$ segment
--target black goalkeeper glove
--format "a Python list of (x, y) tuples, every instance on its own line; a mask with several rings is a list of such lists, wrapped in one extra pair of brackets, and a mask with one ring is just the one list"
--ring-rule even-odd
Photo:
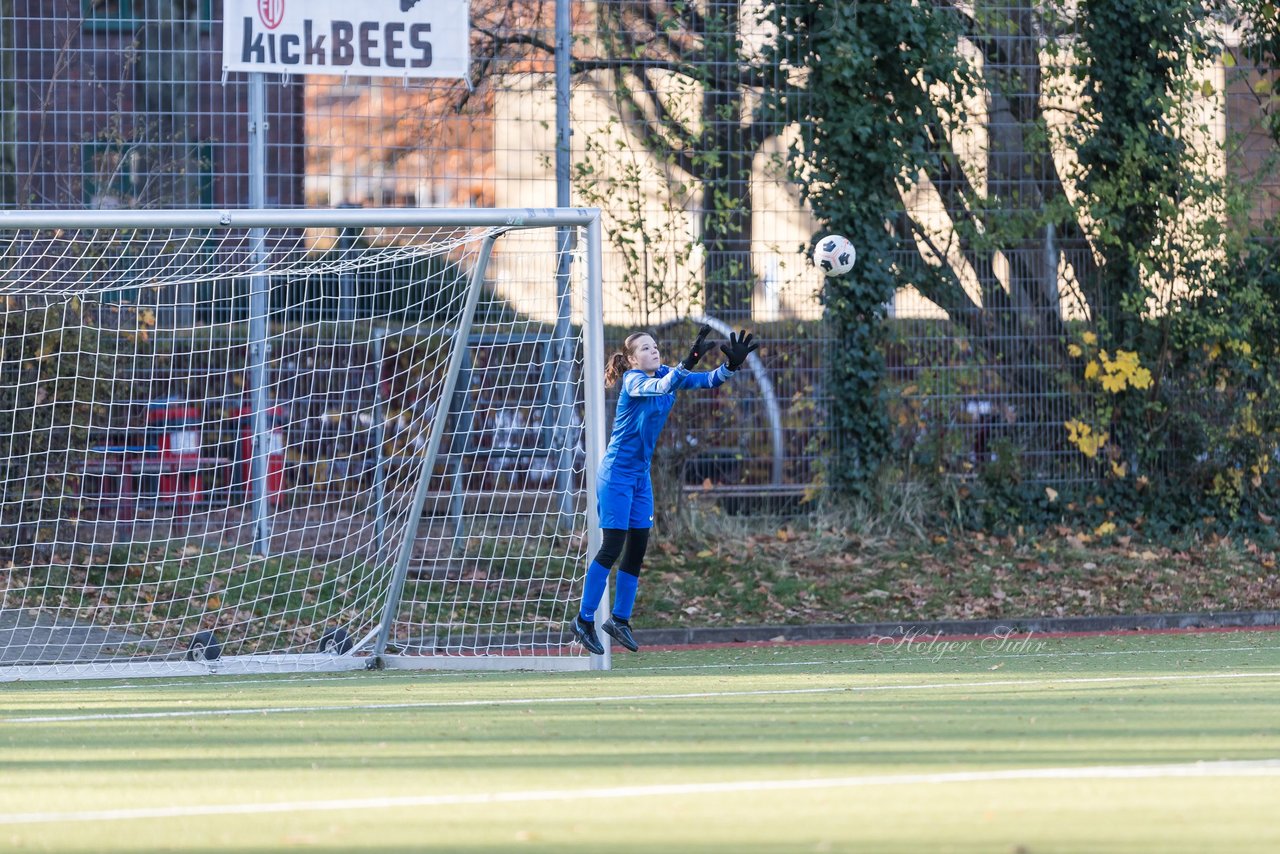
[(696, 340), (688, 355), (682, 362), (683, 367), (687, 370), (692, 370), (698, 363), (714, 346), (714, 341), (706, 341), (707, 336), (713, 331), (710, 326), (704, 325), (700, 329)]
[(759, 348), (759, 343), (754, 341), (752, 334), (743, 329), (740, 335), (730, 334), (730, 340), (728, 344), (721, 344), (720, 349), (726, 358), (728, 368), (732, 371), (738, 370), (750, 354)]

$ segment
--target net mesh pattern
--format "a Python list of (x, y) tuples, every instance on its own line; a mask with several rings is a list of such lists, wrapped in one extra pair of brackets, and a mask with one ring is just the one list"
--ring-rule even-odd
[[(405, 579), (388, 627), (389, 651), (454, 655), (581, 655), (562, 633), (586, 549), (581, 273), (557, 289), (560, 255), (552, 228), (504, 231), (433, 227), (372, 229), (73, 229), (0, 233), (0, 291), (5, 309), (0, 361), (0, 463), (5, 469), (0, 513), (0, 679), (7, 665), (75, 665), (256, 656), (295, 668), (298, 653), (368, 653), (379, 633), (398, 566)], [(474, 282), (479, 294), (467, 322), (468, 293)], [(457, 386), (445, 395), (452, 363)], [(436, 428), (438, 453), (427, 461)]]

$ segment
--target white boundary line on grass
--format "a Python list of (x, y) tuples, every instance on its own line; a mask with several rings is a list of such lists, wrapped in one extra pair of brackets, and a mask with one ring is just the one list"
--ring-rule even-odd
[[(931, 636), (923, 637), (906, 643), (895, 637), (892, 644), (886, 644), (881, 657), (816, 660), (741, 662), (677, 665), (643, 665), (620, 668), (618, 672), (659, 672), (671, 670), (738, 669), (757, 667), (778, 667), (885, 663), (889, 661), (917, 661), (933, 663), (950, 657), (955, 646), (964, 643), (975, 645), (991, 639), (933, 641)], [(1232, 652), (1280, 652), (1280, 646), (1260, 646), (1256, 647), (1226, 647), (1084, 651), (1025, 652), (1021, 651), (1001, 653), (991, 652), (975, 655), (966, 655), (965, 660), (998, 660), (1010, 661), (1029, 658), (1090, 657), (1154, 654), (1174, 654)], [(1022, 638), (1005, 642), (1011, 645), (1022, 643)], [(766, 650), (770, 647), (756, 647)]]
[(1151, 765), (1062, 767), (861, 776), (830, 778), (734, 781), (586, 789), (561, 789), (278, 802), (176, 805), (172, 806), (56, 812), (0, 813), (0, 825), (78, 823), (236, 815), (250, 815), (423, 807), (501, 804), (684, 796), (714, 794), (791, 791), (861, 787), (1046, 780), (1114, 780), (1221, 777), (1280, 777), (1280, 759)]
[[(433, 671), (358, 673), (323, 676), (301, 674), (235, 679), (225, 676), (180, 677), (170, 680), (156, 678), (141, 682), (115, 682), (111, 684), (77, 685), (75, 691), (102, 692), (215, 686), (219, 688), (232, 685), (293, 684), (377, 679), (390, 680), (420, 681), (426, 677), (475, 677), (479, 671)], [(904, 650), (901, 638), (889, 637), (896, 645), (888, 651), (900, 655), (897, 659), (887, 657), (781, 661), (738, 662), (668, 665), (643, 665), (618, 668), (622, 673), (700, 670), (762, 668), (883, 663), (890, 660), (913, 660), (934, 663), (936, 656), (927, 654), (936, 643), (931, 635), (922, 635)], [(1015, 651), (969, 656), (971, 660), (1077, 657), (1235, 652), (1280, 652), (1280, 646), (1236, 646), (1232, 647), (1196, 647), (1165, 649), (1101, 650), (1039, 652)], [(775, 647), (755, 644), (743, 650), (781, 650), (795, 647), (785, 644)], [(975, 636), (967, 642), (974, 644), (992, 640), (989, 636)], [(510, 676), (513, 672), (488, 672), (488, 676)], [(1006, 643), (1022, 643), (1021, 636)], [(948, 643), (961, 643), (948, 637)], [(876, 647), (873, 643), (857, 645)]]
[[(213, 675), (194, 677), (180, 677), (180, 681), (161, 681), (162, 677), (142, 682), (125, 682), (110, 684), (76, 684), (73, 689), (78, 692), (99, 692), (211, 687), (220, 689), (226, 686), (253, 685), (292, 685), (328, 682), (354, 682), (373, 679), (400, 679), (405, 681), (420, 680), (426, 672), (384, 671), (374, 674), (370, 672), (361, 671), (330, 676), (290, 675), (268, 676), (253, 678), (235, 678)], [(481, 671), (441, 670), (429, 673), (433, 676), (444, 677), (475, 677)], [(66, 690), (61, 686), (54, 688), (47, 685), (40, 685), (55, 691)]]
[(52, 715), (3, 718), (0, 722), (11, 724), (32, 724), (154, 719), (182, 719), (204, 717), (426, 709), (479, 707), (582, 704), (728, 698), (924, 690), (989, 688), (1128, 683), (1158, 683), (1216, 680), (1239, 681), (1262, 679), (1280, 679), (1280, 672), (1176, 674), (1040, 679), (1013, 679), (966, 682), (959, 680), (932, 683), (827, 687), (657, 694), (502, 698), (466, 700), (303, 706), (262, 707), (151, 712), (114, 712), (71, 715)]
[[(427, 677), (475, 677), (479, 671), (434, 671), (355, 673), (330, 676), (294, 675), (237, 679), (216, 676), (184, 677), (177, 681), (149, 680), (145, 682), (127, 682), (111, 684), (77, 685), (74, 690), (83, 692), (140, 690), (239, 685), (280, 685), (328, 682), (351, 682), (370, 679), (420, 681)], [(937, 657), (932, 651), (930, 636), (926, 636), (909, 647), (893, 647), (880, 657), (819, 660), (770, 661), (628, 666), (616, 669), (618, 673), (657, 672), (685, 670), (720, 670), (884, 663), (891, 660), (936, 663)], [(1185, 654), (1227, 652), (1280, 652), (1280, 646), (1247, 646), (1243, 647), (1196, 647), (1168, 649), (1101, 650), (1038, 652), (1015, 651), (968, 656), (968, 660), (1013, 660), (1035, 658), (1097, 657), (1126, 655)], [(488, 672), (488, 676), (510, 676), (514, 672)], [(755, 646), (748, 649), (770, 650), (768, 646)], [(980, 643), (985, 638), (975, 637), (971, 643)], [(1008, 643), (1021, 643), (1021, 638)], [(784, 645), (775, 649), (793, 648)]]

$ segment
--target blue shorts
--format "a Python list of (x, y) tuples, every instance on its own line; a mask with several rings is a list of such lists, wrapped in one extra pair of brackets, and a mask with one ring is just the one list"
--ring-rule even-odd
[(598, 512), (601, 527), (625, 530), (632, 528), (648, 529), (652, 527), (654, 516), (654, 503), (650, 476), (646, 473), (634, 476), (616, 476), (600, 477), (597, 484)]

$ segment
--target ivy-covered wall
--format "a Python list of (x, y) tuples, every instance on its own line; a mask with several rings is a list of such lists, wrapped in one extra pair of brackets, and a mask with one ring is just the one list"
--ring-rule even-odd
[[(1242, 181), (1232, 162), (1235, 141), (1220, 134), (1225, 89), (1238, 70), (1230, 46), (1239, 33), (1259, 35), (1250, 62), (1265, 60), (1276, 7), (1256, 2), (1223, 39), (1225, 8), (1194, 0), (950, 4), (826, 1), (778, 5), (779, 60), (805, 70), (774, 96), (780, 109), (800, 101), (807, 117), (792, 153), (792, 171), (819, 220), (857, 243), (861, 258), (853, 274), (827, 280), (824, 303), (834, 347), (828, 372), (836, 446), (829, 477), (841, 498), (868, 498), (885, 479), (921, 478), (963, 493), (955, 514), (982, 525), (1088, 516), (1107, 532), (1159, 524), (1212, 528), (1266, 525), (1277, 502), (1280, 289), (1271, 270), (1275, 222), (1258, 223), (1256, 193), (1269, 176), (1253, 171)], [(885, 303), (905, 291), (921, 294), (934, 311), (933, 334), (944, 338), (988, 384), (954, 394), (951, 413), (911, 408), (920, 386), (896, 379), (883, 354), (896, 352)], [(948, 419), (977, 422), (969, 447), (925, 453)], [(1045, 469), (1037, 460), (1048, 450), (1077, 459), (1074, 477)], [(915, 367), (912, 380), (944, 375)]]

